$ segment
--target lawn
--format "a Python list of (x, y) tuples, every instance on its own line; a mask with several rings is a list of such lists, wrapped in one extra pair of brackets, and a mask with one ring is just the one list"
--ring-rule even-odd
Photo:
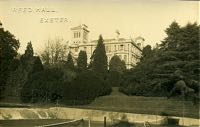
[[(150, 114), (164, 115), (177, 116), (181, 116), (195, 118), (199, 118), (199, 105), (193, 105), (192, 101), (183, 101), (175, 99), (168, 99), (165, 97), (152, 97), (132, 96), (128, 96), (123, 94), (118, 91), (118, 88), (114, 87), (112, 92), (111, 95), (107, 96), (103, 96), (98, 98), (90, 104), (86, 105), (78, 106), (66, 106), (69, 107), (81, 108), (92, 109), (103, 110), (108, 111), (129, 112), (129, 113)], [(4, 103), (0, 103), (0, 107), (11, 107), (9, 108), (16, 107), (40, 107), (46, 108), (55, 106), (55, 104), (22, 104)], [(63, 106), (66, 107), (65, 105), (59, 104), (59, 106)]]
[(192, 101), (182, 101), (174, 99), (168, 99), (165, 97), (152, 97), (132, 96), (127, 96), (119, 92), (118, 93), (118, 88), (113, 88), (113, 91), (111, 95), (107, 96), (100, 97), (95, 100), (91, 104), (82, 106), (77, 106), (75, 107), (86, 108), (103, 110), (116, 111), (125, 112), (136, 113), (151, 114), (164, 115), (177, 116), (181, 116), (195, 118), (199, 118), (199, 106), (197, 105), (193, 105)]

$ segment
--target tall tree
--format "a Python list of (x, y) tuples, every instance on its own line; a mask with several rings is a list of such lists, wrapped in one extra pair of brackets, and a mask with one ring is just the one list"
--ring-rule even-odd
[(80, 51), (79, 54), (77, 61), (77, 64), (78, 70), (83, 71), (87, 69), (87, 55), (85, 51)]
[(18, 40), (15, 39), (15, 36), (8, 31), (5, 31), (3, 27), (2, 29), (2, 24), (0, 24), (1, 25), (0, 30), (0, 98), (2, 97), (3, 93), (3, 92), (5, 89), (6, 82), (9, 74), (12, 70), (10, 70), (10, 65), (11, 65), (13, 60), (16, 56), (17, 55), (17, 51), (19, 47), (20, 44)]
[(16, 70), (12, 71), (12, 72), (9, 76), (8, 80), (7, 81), (8, 86), (6, 90), (6, 92), (10, 92), (12, 95), (13, 96), (18, 96), (21, 91), (20, 91), (24, 86), (24, 85), (30, 76), (30, 75), (34, 73), (42, 70), (43, 68), (42, 64), (39, 58), (40, 57), (35, 57), (34, 54), (33, 48), (31, 42), (28, 42), (27, 45), (25, 52), (20, 58), (20, 63)]
[(31, 57), (35, 54), (34, 53), (31, 41), (27, 43), (27, 48), (26, 46), (25, 54), (23, 54), (27, 57)]
[(69, 53), (67, 59), (66, 65), (67, 69), (74, 70), (75, 68), (73, 60), (71, 53)]
[(20, 58), (21, 64), (22, 62), (23, 69), (28, 70), (26, 71), (31, 70), (32, 65), (33, 63), (33, 59), (34, 53), (33, 48), (31, 42), (28, 42), (27, 45), (25, 52)]
[[(127, 85), (123, 87), (128, 89), (130, 88), (134, 89), (128, 91), (129, 94), (150, 95), (165, 96), (169, 94), (172, 89), (176, 86), (176, 82), (182, 80), (186, 85), (194, 90), (196, 95), (199, 90), (199, 70), (200, 66), (199, 53), (199, 26), (195, 23), (189, 23), (185, 26), (181, 27), (176, 22), (172, 22), (172, 23), (165, 31), (167, 36), (162, 42), (158, 48), (152, 50), (149, 46), (144, 48), (142, 55), (141, 60), (134, 69), (129, 76), (129, 79), (124, 79), (126, 80), (123, 84)], [(176, 71), (181, 72), (181, 76), (173, 76)]]
[(175, 50), (180, 43), (181, 29), (179, 25), (176, 21), (175, 21), (171, 23), (169, 27), (169, 29), (168, 27), (165, 31), (167, 35), (167, 36), (164, 40), (163, 42), (162, 40), (161, 48), (167, 50)]
[(97, 73), (105, 75), (107, 72), (108, 65), (106, 53), (105, 49), (105, 45), (104, 45), (102, 36), (100, 34), (97, 46), (93, 54), (92, 59), (93, 59), (92, 66), (93, 71), (97, 72)]

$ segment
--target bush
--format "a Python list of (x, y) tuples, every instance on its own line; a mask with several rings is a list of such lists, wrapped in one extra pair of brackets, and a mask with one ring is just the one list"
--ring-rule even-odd
[(34, 102), (50, 100), (51, 102), (55, 102), (57, 99), (61, 99), (63, 95), (64, 76), (63, 76), (64, 74), (62, 70), (57, 68), (50, 68), (52, 69), (47, 69), (43, 71), (36, 73), (35, 73), (29, 77), (29, 78), (22, 89), (21, 94), (21, 100), (26, 103), (29, 102)]
[(119, 85), (121, 82), (122, 78), (122, 74), (121, 74), (118, 72), (114, 71), (110, 71), (108, 75), (109, 83), (113, 86), (119, 86)]
[(70, 105), (73, 104), (85, 104), (89, 103), (96, 98), (96, 97), (101, 96), (108, 94), (110, 94), (111, 90), (111, 89), (110, 85), (109, 87), (106, 81), (101, 78), (95, 73), (91, 71), (84, 71), (86, 72), (81, 72), (70, 84), (65, 85), (64, 96), (63, 102)]

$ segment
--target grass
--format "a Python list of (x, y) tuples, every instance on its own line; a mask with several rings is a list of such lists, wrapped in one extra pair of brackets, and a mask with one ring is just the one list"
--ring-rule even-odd
[[(111, 95), (107, 96), (100, 97), (98, 98), (90, 104), (86, 105), (78, 106), (69, 106), (71, 107), (78, 108), (93, 109), (109, 111), (128, 112), (128, 113), (149, 114), (165, 115), (176, 116), (181, 116), (195, 118), (199, 118), (199, 105), (194, 106), (192, 102), (193, 101), (183, 101), (175, 99), (168, 99), (165, 97), (152, 97), (132, 96), (128, 96), (123, 94), (118, 91), (118, 88), (114, 87), (112, 92)], [(27, 108), (35, 107), (46, 108), (55, 106), (55, 104), (28, 104), (30, 105), (22, 104), (4, 103), (0, 103), (0, 107), (6, 107), (10, 108), (19, 107), (23, 108), (24, 107), (29, 107)], [(67, 107), (64, 105), (59, 105), (62, 106)]]
[(80, 106), (76, 106), (74, 107), (85, 108), (96, 109), (103, 110), (116, 111), (134, 113), (151, 114), (164, 115), (177, 116), (181, 116), (195, 118), (199, 118), (199, 105), (195, 105), (190, 101), (182, 101), (174, 99), (168, 99), (164, 97), (152, 97), (132, 96), (127, 96), (119, 92), (118, 93), (118, 88), (113, 88), (113, 91), (111, 95), (97, 98), (95, 101), (88, 105)]

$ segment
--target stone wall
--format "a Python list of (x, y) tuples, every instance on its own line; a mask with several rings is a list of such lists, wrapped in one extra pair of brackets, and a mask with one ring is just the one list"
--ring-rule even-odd
[[(93, 121), (103, 122), (105, 116), (108, 122), (112, 123), (120, 120), (127, 121), (133, 123), (143, 123), (147, 121), (151, 124), (162, 124), (166, 123), (167, 120), (165, 116), (154, 115), (140, 114), (127, 113), (119, 112), (106, 111), (96, 110), (87, 109), (69, 108), (64, 108), (60, 107), (58, 108), (55, 107), (51, 108), (0, 108), (0, 120), (17, 119), (81, 119), (81, 118), (85, 119), (89, 119)], [(199, 119), (186, 118), (176, 117), (169, 117), (172, 118), (179, 119), (179, 125), (191, 126), (192, 125), (199, 125)]]

